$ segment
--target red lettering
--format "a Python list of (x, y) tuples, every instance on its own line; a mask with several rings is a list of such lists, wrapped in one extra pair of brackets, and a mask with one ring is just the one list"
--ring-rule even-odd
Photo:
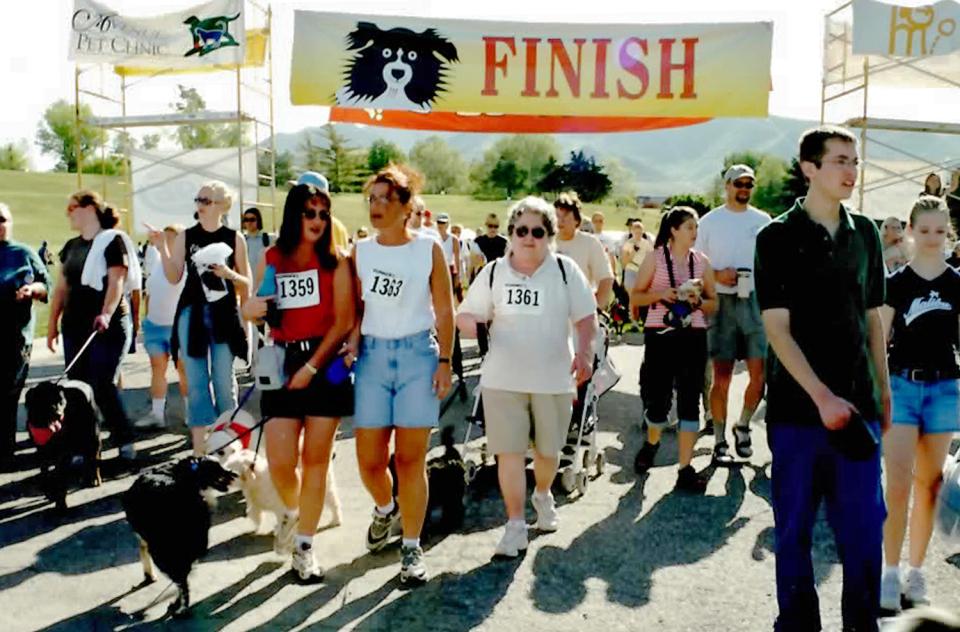
[(495, 71), (499, 68), (502, 72), (505, 79), (507, 75), (507, 67), (508, 59), (506, 53), (498, 59), (496, 57), (496, 44), (502, 43), (507, 45), (511, 55), (516, 55), (515, 39), (512, 37), (502, 37), (498, 36), (490, 37), (483, 37), (485, 51), (484, 74), (485, 72), (484, 87), (480, 95), (489, 96), (496, 96), (498, 93), (495, 83)]
[(611, 41), (610, 39), (595, 39), (591, 41), (596, 45), (595, 72), (595, 81), (594, 92), (589, 96), (592, 98), (610, 98), (606, 88), (606, 78), (607, 48)]
[(661, 51), (660, 91), (657, 95), (657, 99), (673, 99), (673, 94), (671, 88), (671, 73), (676, 70), (683, 70), (683, 91), (680, 95), (681, 99), (697, 98), (694, 85), (695, 47), (700, 38), (685, 38), (681, 40), (684, 45), (683, 61), (679, 63), (672, 62), (672, 49), (675, 39), (663, 39), (659, 40)]
[(555, 38), (548, 39), (551, 49), (550, 80), (550, 87), (544, 96), (556, 98), (559, 94), (555, 88), (555, 75), (556, 63), (559, 62), (560, 66), (573, 97), (578, 98), (580, 94), (580, 83), (582, 52), (582, 47), (586, 40), (578, 37), (573, 40), (577, 47), (577, 61), (575, 70), (561, 39)]
[(648, 54), (648, 44), (646, 39), (640, 39), (636, 37), (631, 37), (624, 41), (619, 50), (619, 63), (626, 72), (636, 77), (640, 83), (640, 89), (636, 92), (628, 91), (621, 80), (617, 79), (617, 89), (618, 97), (634, 100), (640, 98), (646, 93), (649, 83), (649, 71), (639, 57), (630, 56), (629, 47), (631, 43), (636, 44), (644, 57)]
[(536, 97), (540, 95), (536, 87), (537, 53), (537, 48), (541, 38), (522, 38), (526, 46), (525, 61), (525, 87), (520, 96), (529, 97)]

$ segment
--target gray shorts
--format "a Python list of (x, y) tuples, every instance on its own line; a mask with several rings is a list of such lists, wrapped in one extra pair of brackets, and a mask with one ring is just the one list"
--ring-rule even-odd
[(708, 344), (710, 357), (717, 360), (734, 361), (741, 359), (764, 359), (767, 354), (767, 342), (755, 292), (748, 299), (740, 298), (734, 294), (718, 294), (719, 308), (712, 317), (708, 333)]

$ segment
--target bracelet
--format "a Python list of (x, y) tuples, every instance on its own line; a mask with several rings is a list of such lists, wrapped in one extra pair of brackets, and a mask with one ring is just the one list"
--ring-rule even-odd
[(438, 359), (438, 363), (445, 364), (450, 364), (450, 358), (445, 357), (441, 357), (439, 358)]
[(304, 365), (304, 367), (313, 375), (317, 375), (318, 371), (318, 369), (308, 362), (307, 361)]

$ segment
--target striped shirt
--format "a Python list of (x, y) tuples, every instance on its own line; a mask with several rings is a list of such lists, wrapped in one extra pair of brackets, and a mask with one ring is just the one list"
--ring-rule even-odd
[[(671, 287), (666, 260), (663, 248), (656, 248), (655, 253), (655, 271), (651, 286), (648, 291), (661, 291)], [(650, 306), (649, 314), (645, 323), (645, 328), (665, 328), (664, 319), (667, 309), (661, 301)], [(690, 279), (690, 266), (688, 257), (682, 261), (673, 260), (673, 266), (675, 283), (674, 287), (678, 287)], [(697, 250), (691, 250), (688, 256), (692, 255), (694, 278), (703, 278), (705, 263), (705, 256)], [(703, 312), (699, 309), (693, 313), (691, 327), (705, 329), (707, 325)]]

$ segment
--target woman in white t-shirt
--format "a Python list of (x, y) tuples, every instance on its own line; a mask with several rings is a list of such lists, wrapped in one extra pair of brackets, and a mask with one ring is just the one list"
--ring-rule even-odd
[[(536, 527), (544, 531), (557, 530), (558, 517), (550, 487), (556, 475), (560, 452), (567, 434), (577, 385), (585, 383), (592, 374), (593, 342), (596, 331), (596, 302), (586, 277), (572, 258), (551, 253), (551, 241), (556, 232), (556, 215), (553, 207), (539, 197), (525, 197), (512, 208), (508, 220), (509, 247), (505, 256), (487, 265), (476, 278), (458, 311), (457, 324), (463, 336), (476, 337), (478, 325), (489, 326), (490, 345), (481, 370), (481, 383), (488, 447), (498, 458), (499, 479), (508, 517), (505, 532), (495, 551), (499, 555), (514, 557), (527, 548), (527, 528), (524, 520), (525, 480), (525, 455), (529, 440), (531, 421), (535, 429), (534, 465), (536, 488), (531, 499), (538, 516)], [(575, 330), (576, 354), (571, 344), (571, 325)]]
[[(172, 332), (177, 306), (185, 280), (183, 276), (177, 284), (170, 284), (164, 273), (161, 257), (154, 247), (150, 246), (145, 256), (145, 262), (150, 264), (145, 288), (147, 299), (147, 315), (142, 324), (144, 346), (150, 359), (151, 373), (150, 393), (152, 406), (150, 414), (134, 423), (139, 428), (166, 428), (165, 413), (167, 388), (166, 373), (170, 357)], [(181, 225), (169, 225), (162, 230), (168, 249), (172, 249), (177, 237), (185, 228)], [(186, 409), (187, 395), (187, 385), (182, 360), (178, 360), (176, 364), (179, 376), (178, 386)]]

